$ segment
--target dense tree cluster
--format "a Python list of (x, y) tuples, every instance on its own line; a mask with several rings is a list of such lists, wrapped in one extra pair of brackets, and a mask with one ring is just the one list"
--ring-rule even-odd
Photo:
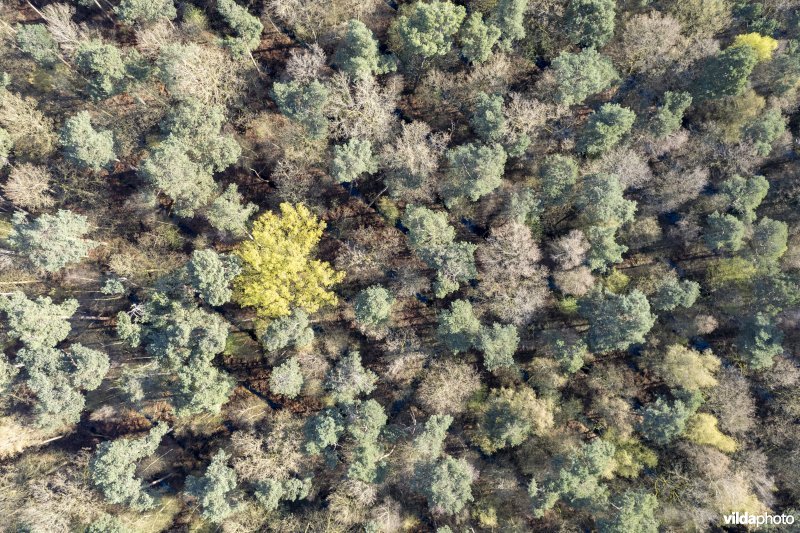
[(0, 5), (0, 472), (2, 531), (109, 533), (177, 531), (265, 532), (584, 531), (631, 533), (728, 530), (730, 513), (800, 517), (800, 364), (800, 180), (800, 3), (796, 0), (329, 0), (4, 0)]

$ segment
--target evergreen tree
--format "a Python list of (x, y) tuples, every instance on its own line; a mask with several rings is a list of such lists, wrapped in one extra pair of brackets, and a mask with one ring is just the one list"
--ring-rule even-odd
[(450, 309), (442, 312), (439, 317), (439, 324), (437, 330), (438, 337), (447, 347), (455, 353), (469, 351), (477, 343), (480, 330), (480, 323), (474, 314), (472, 306), (467, 300), (455, 300), (450, 304)]
[(52, 67), (58, 62), (59, 58), (58, 46), (44, 24), (18, 24), (16, 27), (16, 42), (21, 51), (29, 55), (37, 63), (45, 67)]
[(481, 145), (471, 143), (447, 150), (446, 156), (448, 165), (444, 181), (440, 184), (440, 191), (446, 204), (449, 208), (457, 199), (466, 198), (473, 202), (490, 193), (501, 185), (506, 159), (505, 151), (500, 144)]
[(500, 44), (508, 50), (513, 42), (524, 38), (526, 34), (524, 23), (524, 17), (527, 6), (526, 0), (498, 0), (493, 9), (490, 18), (490, 23), (501, 30), (501, 37)]
[(606, 44), (613, 36), (615, 27), (616, 5), (615, 0), (571, 0), (568, 6), (564, 16), (569, 36), (572, 42), (581, 46), (599, 48)]
[(720, 193), (727, 201), (732, 212), (740, 217), (744, 222), (751, 223), (756, 219), (755, 211), (767, 195), (769, 188), (769, 182), (762, 176), (754, 176), (750, 178), (746, 178), (736, 175), (722, 182), (720, 186)]
[(202, 511), (201, 516), (205, 519), (216, 524), (221, 522), (235, 510), (229, 500), (229, 494), (237, 487), (237, 476), (235, 471), (226, 465), (231, 456), (220, 449), (213, 457), (203, 477), (199, 478), (189, 476), (186, 481), (186, 493), (198, 500)]
[(608, 227), (619, 227), (629, 222), (633, 221), (637, 203), (625, 199), (623, 195), (623, 188), (617, 176), (612, 174), (592, 174), (584, 178), (581, 192), (576, 203), (580, 210), (581, 218), (589, 225), (600, 225)]
[(346, 144), (334, 146), (333, 153), (333, 160), (331, 166), (331, 174), (340, 183), (350, 182), (351, 183), (356, 182), (358, 178), (364, 174), (375, 174), (378, 170), (377, 160), (373, 155), (371, 142), (366, 140), (350, 139)]
[(297, 397), (301, 390), (303, 383), (303, 378), (297, 358), (292, 357), (279, 366), (274, 368), (270, 376), (270, 391), (274, 394), (283, 395), (290, 399)]
[(504, 388), (493, 390), (484, 405), (480, 406), (477, 425), (471, 439), (485, 454), (492, 454), (499, 450), (520, 445), (532, 435), (543, 436), (547, 430), (553, 426), (554, 422), (552, 410), (549, 403), (537, 397), (530, 387), (522, 386), (517, 389)]
[(238, 257), (234, 256), (222, 256), (213, 250), (195, 250), (190, 261), (187, 266), (187, 274), (191, 285), (209, 305), (219, 306), (228, 302), (233, 294), (230, 288), (231, 281), (237, 276), (241, 269)]
[(89, 168), (96, 171), (103, 167), (107, 167), (111, 162), (115, 160), (113, 135), (111, 131), (97, 131), (92, 128), (89, 112), (83, 111), (66, 121), (61, 133), (61, 143), (64, 148), (65, 157), (80, 167)]
[(333, 63), (341, 70), (356, 80), (366, 79), (378, 74), (384, 74), (396, 69), (394, 59), (389, 56), (381, 56), (378, 47), (378, 43), (370, 29), (362, 22), (352, 18), (348, 23), (346, 32), (333, 57)]
[(773, 220), (764, 216), (758, 223), (753, 226), (753, 233), (747, 254), (752, 262), (762, 267), (768, 267), (775, 264), (788, 250), (788, 227), (786, 223), (781, 221)]
[(498, 369), (504, 367), (512, 367), (514, 364), (513, 356), (518, 347), (519, 339), (517, 328), (512, 325), (503, 325), (498, 323), (494, 323), (491, 328), (487, 327), (482, 327), (477, 342), (479, 349), (484, 352), (484, 365), (488, 371), (493, 372)]
[(393, 296), (384, 288), (379, 285), (375, 285), (359, 292), (354, 301), (354, 306), (356, 321), (360, 324), (369, 327), (377, 326), (387, 321), (391, 312), (391, 308), (394, 302)]
[(137, 461), (153, 454), (156, 450), (162, 438), (169, 430), (168, 426), (162, 422), (151, 429), (147, 436), (137, 439), (128, 439), (122, 438), (112, 441), (103, 442), (98, 447), (89, 464), (89, 470), (92, 481), (104, 496), (107, 502), (114, 504), (122, 504), (130, 506), (134, 510), (144, 510), (152, 508), (154, 504), (152, 496), (144, 491), (140, 480), (135, 477), (136, 465)]
[(300, 309), (295, 309), (290, 315), (276, 318), (269, 323), (260, 336), (260, 340), (265, 350), (269, 352), (274, 352), (285, 348), (291, 345), (300, 348), (308, 345), (313, 341), (314, 333), (309, 324), (309, 319), (308, 314)]
[(470, 120), (470, 124), (475, 132), (483, 141), (488, 143), (500, 141), (506, 129), (504, 113), (503, 112), (503, 98), (498, 95), (489, 95), (482, 92), (477, 95), (475, 106), (475, 110)]
[(559, 154), (547, 155), (539, 168), (540, 184), (540, 190), (542, 194), (542, 199), (545, 205), (551, 207), (564, 203), (570, 195), (578, 177), (578, 165), (574, 158), (566, 155)]
[(608, 489), (601, 483), (601, 479), (609, 475), (614, 463), (614, 456), (616, 449), (613, 443), (598, 438), (585, 445), (575, 453), (563, 458), (563, 465), (555, 476), (547, 480), (539, 487), (535, 479), (530, 482), (529, 490), (533, 503), (533, 512), (535, 517), (540, 517), (560, 500), (574, 507), (605, 508), (608, 498)]
[(783, 353), (783, 333), (772, 317), (766, 313), (759, 312), (744, 322), (736, 343), (739, 353), (753, 370), (762, 370), (772, 367), (774, 363), (774, 357)]
[(633, 344), (642, 343), (646, 335), (655, 323), (655, 316), (650, 313), (650, 306), (645, 295), (636, 289), (625, 295), (618, 295), (610, 292), (596, 291), (580, 302), (579, 311), (589, 321), (588, 342), (589, 347), (592, 351), (601, 353), (616, 350), (624, 350)]
[(655, 293), (650, 297), (650, 303), (655, 310), (662, 311), (672, 311), (678, 307), (689, 308), (694, 304), (700, 293), (700, 287), (699, 283), (689, 280), (679, 280), (675, 277), (670, 277), (665, 280), (659, 286)]
[(424, 429), (413, 441), (414, 455), (415, 459), (420, 460), (428, 460), (433, 461), (440, 457), (444, 450), (444, 445), (448, 430), (453, 421), (452, 416), (446, 415), (434, 414), (426, 421)]
[(590, 156), (600, 155), (617, 145), (631, 130), (636, 118), (634, 112), (617, 104), (604, 104), (599, 110), (590, 116), (577, 144), (577, 150)]
[(426, 497), (429, 509), (433, 511), (451, 515), (460, 512), (466, 504), (474, 499), (471, 491), (472, 475), (469, 464), (463, 459), (457, 459), (447, 456), (433, 465), (426, 464), (418, 468), (415, 476), (414, 483), (418, 491)]
[(234, 55), (242, 56), (248, 54), (259, 46), (263, 26), (258, 18), (250, 14), (247, 9), (239, 5), (233, 0), (216, 0), (216, 7), (219, 14), (235, 33), (236, 37), (228, 37), (223, 42), (230, 48)]
[(587, 265), (593, 270), (606, 271), (609, 265), (623, 262), (622, 254), (628, 250), (627, 246), (617, 243), (615, 239), (616, 227), (590, 226), (586, 232), (586, 236), (591, 246), (586, 261)]
[(480, 12), (475, 11), (467, 18), (462, 26), (458, 35), (458, 39), (462, 54), (467, 61), (475, 64), (479, 64), (488, 60), (492, 53), (492, 49), (497, 42), (501, 35), (501, 30), (494, 25), (485, 23)]
[(116, 46), (104, 43), (96, 38), (79, 43), (75, 53), (75, 63), (80, 74), (89, 80), (89, 91), (92, 97), (98, 99), (104, 98), (112, 95), (119, 91), (126, 74), (125, 64), (120, 51)]
[(453, 39), (466, 15), (466, 9), (462, 6), (456, 5), (448, 1), (433, 0), (429, 2), (419, 1), (401, 6), (398, 16), (393, 21), (389, 31), (391, 48), (406, 62), (413, 60), (431, 58), (447, 54), (452, 47)]
[(327, 134), (328, 124), (324, 111), (329, 95), (329, 89), (315, 79), (307, 83), (293, 81), (286, 83), (277, 82), (273, 85), (272, 96), (281, 112), (290, 119), (302, 125), (312, 138), (321, 138)]
[(663, 103), (659, 108), (653, 119), (651, 127), (654, 135), (658, 138), (663, 138), (668, 136), (679, 129), (681, 126), (683, 118), (685, 112), (692, 102), (692, 98), (690, 94), (686, 92), (674, 92), (666, 91), (664, 95)]
[(122, 0), (115, 10), (122, 21), (128, 24), (144, 24), (156, 22), (163, 19), (172, 20), (178, 15), (174, 5), (173, 0)]
[(644, 533), (659, 533), (659, 522), (654, 516), (658, 506), (658, 499), (652, 494), (628, 490), (614, 502), (613, 507), (616, 511), (612, 518), (600, 522), (600, 532), (605, 533), (627, 533), (631, 532)]
[(685, 431), (687, 422), (696, 410), (680, 399), (676, 399), (670, 404), (663, 397), (659, 397), (656, 401), (646, 406), (642, 411), (642, 419), (639, 428), (643, 435), (648, 439), (659, 445), (666, 445), (682, 435)]
[(53, 347), (68, 337), (71, 328), (69, 320), (77, 310), (79, 305), (76, 299), (65, 300), (59, 304), (54, 304), (50, 297), (39, 296), (36, 300), (30, 300), (19, 290), (6, 295), (0, 295), (0, 311), (5, 312), (7, 317), (5, 325), (11, 337), (20, 341), (27, 347), (35, 350), (48, 347)]
[(351, 351), (348, 355), (339, 360), (326, 377), (325, 388), (330, 391), (334, 402), (344, 404), (352, 404), (358, 396), (368, 394), (374, 390), (377, 377), (375, 373), (363, 367), (361, 363), (361, 358), (358, 351)]
[(88, 222), (85, 216), (66, 210), (59, 210), (55, 215), (43, 214), (29, 222), (22, 212), (16, 211), (12, 218), (12, 229), (7, 239), (12, 248), (28, 258), (34, 266), (50, 273), (58, 271), (70, 264), (79, 262), (87, 256), (89, 251), (96, 247), (97, 243), (83, 237), (89, 230)]
[(233, 183), (226, 188), (224, 192), (213, 201), (205, 213), (205, 215), (209, 222), (216, 230), (230, 235), (236, 238), (241, 238), (248, 234), (247, 227), (249, 218), (258, 210), (258, 206), (252, 203), (243, 204), (242, 200), (242, 196), (238, 191), (237, 184)]
[(745, 234), (745, 224), (732, 215), (715, 212), (707, 218), (707, 226), (704, 235), (704, 239), (707, 246), (714, 251), (724, 251), (733, 252), (738, 251), (742, 247)]
[(699, 100), (715, 99), (727, 96), (736, 96), (742, 93), (746, 86), (750, 75), (758, 60), (757, 52), (751, 46), (731, 46), (709, 59), (701, 71), (701, 75), (695, 82), (693, 88), (694, 96)]
[(782, 114), (780, 109), (770, 109), (757, 118), (746, 126), (743, 131), (743, 137), (754, 145), (758, 154), (763, 157), (769, 156), (773, 149), (774, 144), (786, 131), (786, 119)]
[(593, 48), (587, 48), (578, 53), (562, 52), (551, 62), (557, 83), (556, 102), (568, 106), (582, 103), (590, 96), (608, 89), (619, 77), (611, 61), (599, 53)]

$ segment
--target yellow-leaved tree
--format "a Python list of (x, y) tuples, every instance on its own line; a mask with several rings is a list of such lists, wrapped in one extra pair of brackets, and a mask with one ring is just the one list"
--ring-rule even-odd
[(778, 48), (778, 41), (771, 37), (767, 36), (763, 36), (755, 32), (753, 33), (736, 35), (733, 45), (736, 46), (749, 46), (756, 52), (758, 60), (762, 61), (771, 59), (773, 52)]
[(329, 263), (311, 258), (326, 226), (302, 204), (295, 206), (283, 202), (280, 206), (281, 215), (267, 211), (253, 223), (252, 239), (241, 243), (235, 253), (242, 261), (242, 271), (234, 280), (234, 299), (242, 306), (254, 307), (259, 317), (270, 318), (289, 315), (295, 307), (310, 313), (317, 311), (321, 306), (337, 303), (336, 295), (328, 289), (343, 279), (344, 273), (335, 271)]

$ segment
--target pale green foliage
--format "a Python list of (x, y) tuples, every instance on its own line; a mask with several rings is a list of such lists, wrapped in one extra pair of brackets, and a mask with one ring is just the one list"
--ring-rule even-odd
[(245, 55), (259, 47), (261, 34), (263, 30), (263, 26), (258, 18), (250, 14), (247, 9), (239, 5), (233, 0), (216, 0), (217, 11), (220, 15), (236, 34), (236, 38), (229, 37), (224, 40), (225, 44), (230, 47), (231, 51), (236, 55)]
[(168, 137), (167, 141), (178, 141), (184, 148), (190, 157), (208, 172), (220, 172), (236, 162), (241, 154), (241, 148), (233, 137), (220, 133), (225, 121), (225, 110), (219, 105), (209, 105), (193, 97), (189, 97), (180, 99), (167, 115), (161, 125), (162, 130)]
[(280, 481), (273, 479), (269, 479), (263, 482), (258, 483), (255, 492), (256, 501), (267, 511), (273, 511), (278, 508), (280, 501), (294, 501), (307, 498), (312, 488), (311, 478), (300, 479), (296, 478), (292, 478), (284, 481)]
[(12, 218), (12, 229), (7, 239), (12, 248), (28, 258), (34, 266), (48, 272), (57, 272), (69, 264), (78, 263), (86, 257), (89, 251), (96, 247), (97, 243), (83, 237), (89, 230), (89, 225), (85, 216), (66, 210), (59, 210), (55, 215), (43, 214), (29, 222), (22, 212), (16, 211)]
[(738, 175), (735, 175), (720, 184), (720, 193), (728, 202), (733, 213), (741, 217), (744, 222), (753, 222), (756, 218), (756, 210), (766, 196), (769, 190), (769, 182), (765, 177), (757, 175), (749, 178), (745, 178)]
[(135, 475), (137, 461), (153, 454), (156, 450), (163, 436), (168, 432), (169, 428), (164, 423), (160, 423), (151, 429), (147, 436), (137, 439), (128, 439), (122, 438), (101, 443), (90, 462), (89, 470), (92, 481), (109, 503), (127, 505), (136, 510), (145, 510), (153, 507), (153, 498), (143, 490), (142, 483)]
[(92, 39), (79, 43), (75, 55), (75, 63), (79, 73), (89, 80), (89, 92), (95, 98), (102, 98), (110, 96), (119, 91), (126, 73), (125, 65), (119, 48), (96, 39)]
[(447, 1), (433, 0), (429, 2), (418, 1), (412, 4), (405, 4), (401, 6), (399, 15), (395, 18), (390, 29), (390, 42), (393, 50), (405, 59), (426, 58), (430, 58), (447, 54), (452, 46), (453, 39), (466, 15), (465, 8)]
[(26, 385), (36, 396), (38, 401), (35, 406), (36, 424), (41, 427), (49, 428), (78, 423), (85, 401), (79, 390), (93, 390), (98, 388), (109, 368), (108, 356), (102, 352), (87, 348), (79, 344), (74, 344), (67, 353), (49, 346), (21, 349), (17, 354), (17, 361), (24, 366), (27, 378)]
[(782, 114), (780, 109), (775, 108), (767, 111), (745, 127), (743, 134), (744, 138), (753, 143), (758, 154), (763, 157), (769, 156), (773, 149), (773, 145), (777, 139), (785, 133), (786, 129), (786, 119)]
[(492, 49), (497, 42), (501, 35), (501, 30), (493, 25), (485, 23), (480, 12), (475, 11), (466, 19), (459, 32), (458, 37), (462, 55), (471, 63), (479, 64), (488, 60), (492, 53)]
[(195, 250), (187, 266), (187, 275), (191, 285), (209, 305), (219, 306), (229, 302), (232, 295), (230, 287), (231, 282), (241, 269), (238, 257), (230, 255), (221, 255), (211, 249)]
[(477, 95), (475, 106), (475, 110), (470, 119), (470, 124), (477, 135), (485, 142), (494, 142), (499, 141), (505, 132), (506, 127), (505, 122), (505, 117), (503, 111), (503, 98), (499, 95), (489, 95), (482, 92)]
[(347, 355), (341, 358), (327, 375), (325, 383), (326, 389), (331, 392), (331, 396), (334, 402), (344, 404), (353, 404), (358, 396), (368, 394), (374, 390), (377, 379), (377, 375), (370, 370), (366, 369), (362, 366), (360, 355), (358, 351), (352, 351)]
[(100, 290), (101, 293), (107, 295), (119, 295), (124, 294), (126, 290), (122, 280), (113, 277), (106, 280)]
[(302, 347), (309, 344), (313, 341), (314, 335), (313, 331), (309, 325), (309, 318), (307, 313), (300, 309), (295, 309), (292, 314), (284, 317), (279, 317), (271, 321), (260, 336), (261, 343), (265, 350), (269, 352), (273, 352), (287, 347), (291, 345), (298, 347)]
[(78, 308), (78, 302), (74, 299), (65, 300), (59, 304), (54, 304), (49, 297), (40, 296), (35, 300), (29, 300), (20, 290), (7, 295), (0, 295), (0, 310), (6, 313), (7, 317), (5, 324), (9, 331), (12, 338), (18, 339), (27, 347), (35, 350), (46, 347), (53, 347), (68, 336), (71, 328), (69, 320)]
[(767, 217), (763, 217), (758, 223), (753, 226), (753, 233), (747, 253), (751, 261), (763, 267), (768, 267), (776, 262), (785, 254), (788, 249), (788, 225), (784, 222), (771, 219)]
[(603, 521), (599, 524), (601, 533), (659, 533), (659, 522), (654, 516), (659, 503), (655, 495), (641, 492), (636, 492), (628, 490), (614, 503), (615, 515), (609, 521)]
[(513, 42), (524, 38), (526, 34), (524, 23), (524, 17), (528, 2), (525, 0), (498, 0), (490, 16), (490, 23), (501, 30), (501, 45), (508, 50)]
[(783, 353), (783, 333), (777, 325), (774, 319), (765, 313), (760, 312), (745, 321), (736, 343), (739, 353), (753, 370), (762, 370), (772, 367), (774, 363), (774, 357)]
[(393, 58), (379, 55), (378, 43), (370, 29), (362, 22), (352, 18), (348, 23), (346, 32), (333, 56), (333, 63), (341, 70), (356, 80), (368, 78), (375, 74), (383, 74), (395, 70), (396, 66)]
[(132, 347), (138, 347), (141, 341), (142, 326), (134, 322), (129, 314), (123, 311), (120, 311), (117, 316), (116, 332), (119, 338), (130, 345)]
[(749, 76), (758, 61), (757, 53), (751, 46), (732, 46), (708, 59), (707, 63), (701, 71), (700, 77), (695, 81), (693, 89), (695, 97), (699, 100), (714, 99), (729, 96), (736, 96), (742, 93), (747, 85)]
[(103, 514), (86, 528), (85, 533), (133, 533), (130, 529), (125, 526), (120, 519), (112, 515), (107, 514)]
[(416, 437), (413, 442), (415, 460), (435, 460), (444, 452), (444, 442), (446, 438), (448, 429), (453, 421), (452, 416), (435, 414), (431, 416), (426, 422), (423, 432)]
[(636, 117), (634, 112), (617, 104), (604, 104), (599, 110), (590, 116), (577, 144), (577, 150), (590, 156), (600, 155), (617, 145), (630, 131), (635, 121)]
[(418, 491), (426, 497), (429, 509), (434, 512), (439, 512), (451, 515), (460, 512), (466, 504), (474, 499), (471, 491), (472, 475), (470, 465), (463, 459), (457, 459), (447, 456), (440, 461), (432, 465), (427, 464), (418, 468), (415, 476), (414, 483)]
[(501, 185), (507, 156), (505, 151), (501, 145), (496, 143), (486, 145), (470, 143), (446, 151), (447, 167), (444, 181), (440, 185), (440, 192), (444, 199), (445, 204), (449, 207), (459, 199), (466, 198), (473, 202), (490, 193)]
[(306, 82), (293, 81), (286, 83), (277, 82), (273, 85), (272, 96), (281, 112), (290, 119), (301, 124), (312, 138), (324, 137), (328, 129), (328, 122), (324, 115), (324, 111), (329, 95), (329, 89), (317, 80)]
[(658, 138), (664, 138), (679, 129), (681, 125), (685, 111), (692, 104), (692, 98), (690, 94), (686, 92), (673, 92), (667, 91), (664, 95), (663, 103), (659, 108), (651, 123), (651, 128), (654, 134)]
[(175, 387), (175, 396), (174, 401), (178, 416), (183, 417), (205, 413), (219, 413), (223, 404), (227, 402), (235, 385), (235, 379), (211, 366), (210, 362), (199, 359), (193, 359), (176, 371), (177, 383)]
[(482, 327), (480, 333), (477, 343), (480, 350), (484, 352), (484, 365), (488, 371), (493, 372), (498, 369), (504, 367), (512, 367), (514, 364), (513, 356), (517, 349), (519, 342), (519, 338), (516, 327), (512, 325), (503, 325), (495, 322), (491, 327)]
[(633, 344), (642, 343), (646, 335), (655, 323), (655, 316), (650, 313), (650, 305), (645, 295), (638, 290), (634, 290), (626, 295), (619, 295), (608, 292), (596, 291), (580, 302), (580, 313), (589, 321), (588, 342), (589, 348), (593, 351), (601, 353), (616, 350), (624, 350)]
[(535, 480), (532, 480), (529, 490), (533, 503), (533, 513), (535, 517), (540, 517), (560, 500), (573, 507), (581, 507), (596, 506), (603, 509), (607, 503), (608, 489), (600, 483), (602, 478), (607, 476), (614, 460), (615, 446), (611, 443), (598, 438), (585, 445), (578, 451), (564, 458), (564, 466), (560, 469), (555, 477), (547, 480), (539, 487)]
[(440, 212), (436, 212), (420, 206), (408, 205), (402, 221), (409, 231), (409, 239), (411, 246), (421, 259), (432, 268), (437, 269), (437, 276), (434, 284), (435, 296), (441, 298), (458, 289), (459, 284), (466, 282), (478, 276), (474, 261), (474, 252), (477, 246), (466, 242), (454, 242), (455, 230), (448, 224), (446, 215)]
[(571, 0), (565, 13), (564, 19), (566, 23), (567, 31), (572, 42), (584, 47), (601, 47), (609, 41), (613, 35), (615, 26), (616, 0)]
[(130, 24), (140, 24), (156, 22), (162, 19), (172, 20), (177, 16), (177, 12), (175, 8), (173, 0), (122, 0), (115, 10), (117, 14), (123, 22)]
[(346, 144), (334, 146), (333, 153), (333, 158), (331, 166), (331, 174), (339, 183), (352, 182), (356, 182), (358, 178), (364, 174), (375, 174), (378, 170), (378, 163), (372, 152), (372, 144), (369, 140), (350, 139)]
[(233, 183), (227, 187), (223, 193), (214, 200), (206, 211), (205, 215), (211, 225), (218, 231), (229, 234), (234, 237), (239, 238), (244, 237), (247, 233), (247, 224), (250, 217), (258, 210), (258, 206), (252, 203), (242, 204), (242, 196), (238, 191), (237, 184)]
[(391, 308), (394, 302), (394, 297), (386, 289), (379, 285), (375, 285), (359, 292), (354, 301), (354, 309), (357, 323), (369, 327), (377, 326), (387, 321), (391, 312)]
[(83, 111), (66, 121), (61, 132), (60, 141), (64, 149), (64, 154), (66, 158), (78, 166), (96, 171), (109, 165), (116, 157), (114, 151), (114, 142), (112, 132), (108, 130), (97, 131), (92, 127), (89, 112)]
[(199, 478), (189, 476), (186, 481), (186, 493), (197, 499), (202, 510), (201, 516), (205, 519), (217, 524), (221, 522), (235, 510), (229, 500), (229, 494), (237, 487), (237, 476), (235, 471), (226, 465), (230, 457), (227, 453), (220, 449), (213, 457), (203, 477)]
[(567, 106), (582, 103), (590, 96), (608, 89), (619, 77), (611, 61), (599, 53), (593, 48), (587, 48), (578, 53), (562, 52), (552, 63), (557, 85), (556, 101)]
[(660, 396), (656, 401), (646, 406), (642, 411), (643, 416), (639, 429), (645, 437), (657, 444), (664, 445), (668, 444), (680, 436), (685, 431), (687, 422), (696, 410), (679, 398), (670, 403)]
[(731, 215), (714, 212), (707, 219), (707, 225), (704, 237), (706, 245), (713, 251), (723, 251), (734, 252), (738, 250), (742, 247), (745, 234), (745, 226), (743, 222)]
[(586, 176), (583, 181), (583, 186), (576, 203), (581, 213), (581, 217), (587, 225), (600, 225), (610, 227), (618, 227), (633, 220), (636, 207), (636, 203), (630, 200), (626, 200), (623, 195), (623, 188), (617, 175), (603, 173)]
[(439, 317), (439, 322), (437, 330), (437, 335), (447, 348), (456, 353), (469, 351), (477, 342), (480, 331), (480, 323), (474, 313), (471, 303), (465, 300), (454, 300), (451, 304), (450, 309), (442, 312)]
[(387, 421), (387, 416), (382, 406), (374, 400), (368, 400), (356, 404), (348, 414), (350, 420), (348, 431), (355, 444), (347, 471), (347, 478), (362, 481), (366, 483), (376, 483), (378, 470), (382, 463), (383, 453), (382, 447), (378, 444), (378, 439)]
[(16, 43), (23, 52), (29, 55), (38, 63), (44, 66), (53, 66), (58, 60), (58, 48), (56, 43), (44, 24), (28, 24), (24, 25), (18, 24), (16, 27)]
[(586, 236), (591, 246), (590, 250), (587, 256), (586, 263), (592, 270), (607, 271), (608, 265), (623, 262), (622, 254), (628, 250), (627, 246), (617, 243), (615, 239), (616, 227), (590, 226), (586, 232)]
[(303, 382), (303, 376), (300, 369), (300, 366), (296, 358), (292, 357), (279, 366), (274, 368), (270, 376), (269, 386), (272, 393), (285, 396), (292, 399), (298, 396), (302, 388)]
[(694, 304), (700, 293), (700, 287), (699, 283), (689, 280), (679, 280), (675, 277), (668, 277), (659, 286), (655, 293), (651, 296), (650, 301), (653, 308), (659, 311), (672, 311), (678, 307), (689, 308)]
[(564, 203), (568, 198), (578, 178), (578, 164), (574, 158), (566, 155), (557, 154), (547, 156), (539, 167), (540, 183), (540, 188), (545, 205), (554, 206)]
[(326, 448), (337, 443), (344, 431), (344, 420), (338, 410), (331, 409), (327, 409), (309, 418), (305, 425), (304, 431), (306, 439), (304, 450), (308, 455), (318, 455)]
[(552, 409), (550, 403), (537, 397), (531, 388), (523, 385), (516, 389), (506, 388), (494, 389), (476, 414), (478, 418), (472, 437), (473, 442), (486, 454), (492, 454), (499, 450), (520, 445), (532, 435), (543, 436), (554, 423)]
[(545, 341), (544, 350), (546, 354), (554, 358), (559, 364), (562, 370), (567, 373), (572, 374), (581, 369), (588, 354), (588, 350), (584, 341), (578, 337), (563, 336), (558, 332), (552, 332), (545, 335), (544, 340)]
[(190, 158), (183, 144), (172, 137), (168, 137), (140, 167), (139, 173), (155, 187), (174, 200), (173, 208), (177, 216), (190, 217), (201, 207), (208, 202), (216, 191), (216, 185), (210, 172)]

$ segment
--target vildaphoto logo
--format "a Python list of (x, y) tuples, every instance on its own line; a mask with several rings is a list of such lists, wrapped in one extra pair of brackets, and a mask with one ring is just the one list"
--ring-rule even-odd
[(736, 512), (735, 513), (723, 516), (725, 525), (785, 525), (790, 525), (794, 523), (795, 519), (794, 515), (768, 515), (770, 514), (754, 515), (747, 512), (742, 513)]

